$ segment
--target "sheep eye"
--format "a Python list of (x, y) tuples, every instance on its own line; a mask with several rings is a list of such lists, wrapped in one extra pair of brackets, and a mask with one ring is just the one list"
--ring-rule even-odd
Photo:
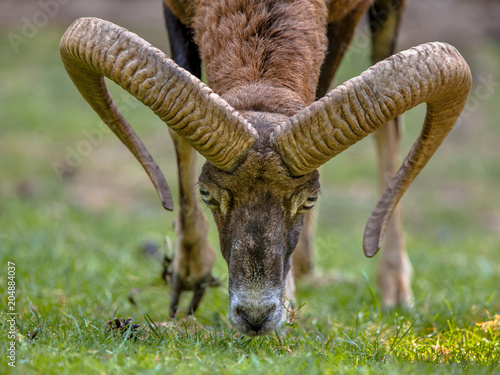
[(312, 208), (315, 204), (317, 200), (317, 196), (315, 194), (314, 196), (310, 196), (306, 201), (303, 206), (304, 209), (308, 210)]
[(215, 203), (214, 199), (212, 195), (205, 187), (201, 187), (199, 191), (202, 199), (207, 205), (212, 205)]

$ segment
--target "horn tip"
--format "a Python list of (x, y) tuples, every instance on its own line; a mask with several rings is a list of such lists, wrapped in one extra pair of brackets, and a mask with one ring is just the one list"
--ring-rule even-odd
[(378, 253), (382, 246), (383, 236), (383, 230), (379, 229), (378, 231), (370, 231), (369, 227), (370, 221), (365, 230), (363, 241), (363, 248), (365, 256), (369, 258), (373, 257)]
[(364, 249), (364, 253), (366, 257), (371, 258), (375, 256), (379, 251), (381, 247), (377, 245), (378, 246), (373, 246), (370, 244), (364, 244), (363, 249)]
[(172, 199), (166, 199), (168, 200), (162, 199), (161, 201), (162, 205), (165, 209), (169, 211), (173, 211), (174, 207)]

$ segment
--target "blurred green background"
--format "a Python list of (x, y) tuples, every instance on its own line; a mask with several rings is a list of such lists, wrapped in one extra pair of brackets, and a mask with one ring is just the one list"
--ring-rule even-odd
[[(42, 314), (77, 306), (81, 314), (104, 320), (118, 310), (123, 316), (148, 314), (157, 319), (166, 319), (168, 307), (168, 289), (159, 283), (160, 263), (141, 254), (140, 247), (144, 242), (163, 244), (165, 237), (175, 242), (172, 224), (176, 214), (164, 211), (151, 184), (140, 166), (119, 141), (107, 130), (73, 86), (63, 68), (58, 55), (58, 43), (64, 31), (74, 19), (83, 16), (96, 16), (121, 24), (168, 53), (168, 49), (159, 0), (136, 1), (58, 0), (53, 8), (46, 8), (50, 1), (2, 0), (0, 4), (0, 261), (0, 290), (5, 291), (7, 260), (17, 264), (17, 308), (22, 317), (34, 310)], [(455, 45), (469, 63), (475, 79), (467, 107), (451, 134), (403, 198), (404, 219), (410, 258), (414, 266), (415, 310), (429, 317), (424, 326), (454, 317), (457, 324), (483, 320), (500, 311), (500, 138), (500, 7), (497, 1), (409, 1), (402, 25), (398, 51), (429, 41), (444, 41)], [(322, 316), (343, 316), (371, 301), (369, 286), (375, 287), (376, 259), (365, 259), (361, 247), (364, 225), (378, 198), (373, 139), (366, 139), (331, 161), (322, 170), (322, 196), (319, 204), (315, 275), (298, 286), (299, 302), (307, 302), (302, 311), (307, 325)], [(114, 97), (163, 170), (174, 194), (176, 190), (176, 174), (173, 147), (164, 124), (147, 109), (119, 88), (111, 86)], [(362, 25), (337, 77), (338, 84), (369, 67), (369, 41), (366, 25)], [(222, 288), (209, 291), (201, 305), (199, 316), (210, 324), (228, 324), (227, 295), (224, 283)], [(404, 142), (401, 152), (404, 156), (420, 131), (425, 107), (417, 107), (404, 116)], [(140, 307), (133, 307), (127, 300), (128, 291), (136, 287), (146, 288), (138, 298)], [(220, 256), (214, 273), (225, 283), (228, 269)], [(217, 235), (211, 219), (211, 243), (218, 249)], [(1, 307), (7, 302), (2, 293)]]

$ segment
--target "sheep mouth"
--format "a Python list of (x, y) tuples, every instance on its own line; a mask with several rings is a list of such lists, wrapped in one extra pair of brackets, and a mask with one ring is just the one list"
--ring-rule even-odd
[(278, 293), (266, 293), (261, 295), (257, 298), (247, 298), (256, 292), (241, 292), (233, 294), (230, 299), (230, 314), (231, 320), (238, 331), (249, 337), (262, 336), (267, 334), (278, 328), (282, 321), (283, 315), (283, 311), (281, 295), (281, 289)]

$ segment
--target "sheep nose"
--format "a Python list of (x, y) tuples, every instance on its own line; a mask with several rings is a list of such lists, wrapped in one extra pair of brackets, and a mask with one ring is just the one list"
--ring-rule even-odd
[(266, 322), (268, 322), (275, 313), (277, 308), (277, 303), (270, 303), (257, 306), (249, 306), (239, 305), (235, 307), (235, 311), (237, 315), (238, 315), (251, 331), (257, 333), (262, 329)]

